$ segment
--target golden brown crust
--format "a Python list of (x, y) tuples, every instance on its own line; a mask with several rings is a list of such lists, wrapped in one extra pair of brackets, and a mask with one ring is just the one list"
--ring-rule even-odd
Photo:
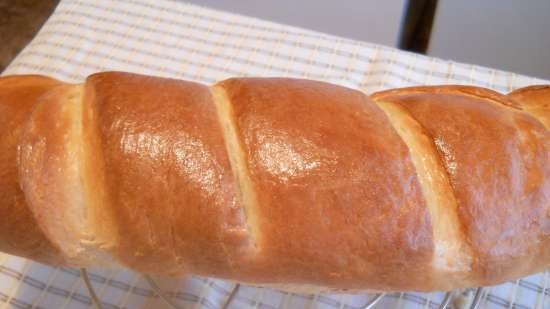
[[(36, 76), (0, 78), (0, 130), (0, 139), (0, 250), (47, 262), (77, 265), (124, 264), (138, 271), (179, 275), (186, 273), (219, 277), (257, 285), (325, 290), (437, 290), (493, 284), (545, 269), (550, 260), (550, 139), (548, 127), (550, 86), (528, 87), (505, 96), (483, 88), (460, 86), (414, 87), (379, 92), (370, 97), (351, 89), (314, 81), (273, 78), (240, 78), (227, 80), (210, 87), (190, 82), (113, 72), (91, 75), (84, 84), (72, 85)], [(22, 222), (31, 226), (29, 231), (21, 229)]]
[(550, 130), (550, 85), (536, 85), (534, 86), (526, 87), (518, 89), (508, 94), (508, 97), (517, 102), (527, 112), (544, 124), (546, 128)]
[(17, 163), (17, 147), (20, 134), (25, 122), (32, 111), (39, 97), (61, 83), (53, 79), (37, 75), (6, 76), (0, 78), (0, 223), (0, 250), (50, 264), (60, 264), (63, 260), (58, 251), (52, 245), (39, 228), (35, 219), (29, 209), (23, 193), (20, 188), (20, 184)]
[(305, 283), (330, 287), (389, 289), (409, 289), (430, 286), (429, 273), (431, 268), (432, 246), (430, 220), (407, 148), (388, 122), (384, 114), (362, 93), (344, 88), (313, 81), (282, 79), (232, 79), (222, 83), (231, 101), (239, 134), (244, 144), (252, 179), (258, 198), (257, 214), (259, 234), (257, 238), (258, 257), (257, 266), (243, 268), (243, 272), (252, 281), (267, 283)]
[(19, 140), (18, 155), (20, 183), (29, 207), (41, 229), (47, 237), (61, 252), (66, 263), (76, 266), (114, 266), (118, 264), (115, 258), (108, 252), (118, 241), (116, 230), (103, 186), (104, 176), (97, 131), (93, 121), (93, 114), (89, 108), (90, 96), (85, 94), (85, 86), (64, 83), (48, 91), (37, 100), (35, 108), (28, 118)]
[(83, 92), (81, 95), (82, 102), (80, 114), (82, 126), (81, 124), (80, 142), (82, 149), (80, 178), (82, 183), (82, 197), (86, 204), (86, 216), (84, 224), (86, 225), (87, 229), (84, 236), (85, 245), (94, 248), (96, 253), (100, 255), (102, 260), (117, 265), (118, 259), (112, 255), (112, 252), (119, 242), (119, 230), (110, 201), (106, 179), (108, 172), (105, 168), (101, 137), (99, 130), (97, 105), (95, 103), (95, 91), (91, 85), (86, 84), (81, 88)]
[[(481, 285), (491, 284), (541, 270), (547, 266), (548, 255), (540, 244), (548, 242), (550, 223), (548, 215), (550, 204), (550, 137), (548, 131), (529, 115), (514, 109), (502, 108), (495, 104), (487, 104), (483, 97), (476, 98), (463, 94), (455, 88), (452, 92), (441, 89), (432, 92), (403, 89), (374, 95), (374, 97), (398, 104), (420, 123), (430, 135), (443, 161), (459, 204), (458, 213), (465, 230), (467, 240), (474, 251), (476, 259), (470, 276)], [(510, 100), (503, 96), (496, 101)]]
[(433, 86), (417, 86), (392, 89), (378, 92), (371, 95), (372, 98), (376, 100), (383, 100), (385, 97), (399, 95), (405, 93), (410, 94), (414, 93), (439, 94), (452, 94), (479, 99), (479, 102), (492, 103), (512, 108), (522, 110), (521, 105), (507, 97), (495, 91), (488, 89), (474, 86), (456, 85), (437, 85)]
[(120, 242), (114, 253), (126, 264), (141, 271), (178, 274), (186, 271), (199, 274), (227, 277), (233, 274), (232, 259), (245, 248), (248, 240), (240, 206), (235, 196), (235, 185), (218, 121), (216, 111), (207, 87), (196, 83), (119, 73), (99, 73), (88, 78), (87, 83), (95, 93), (94, 100), (106, 172), (106, 185), (120, 235)]
[(255, 254), (257, 250), (258, 222), (255, 210), (258, 203), (257, 197), (251, 179), (247, 159), (242, 142), (238, 135), (233, 109), (229, 98), (223, 87), (219, 85), (215, 85), (209, 89), (212, 95), (213, 102), (216, 107), (218, 118), (228, 155), (229, 161), (235, 180), (236, 191), (236, 196), (242, 208), (246, 227), (249, 238), (249, 249), (248, 254)]
[(38, 100), (35, 108), (29, 118), (21, 135), (19, 143), (19, 174), (22, 188), (30, 209), (36, 218), (38, 224), (45, 234), (63, 254), (65, 259), (72, 265), (93, 265), (97, 262), (94, 256), (85, 247), (83, 241), (91, 241), (86, 220), (89, 205), (85, 198), (82, 174), (83, 151), (82, 142), (82, 125), (81, 121), (82, 107), (82, 86), (78, 85), (63, 84), (49, 91)]
[(431, 218), (434, 243), (433, 267), (432, 274), (433, 285), (443, 289), (450, 289), (454, 287), (469, 286), (473, 284), (469, 279), (469, 273), (472, 269), (473, 257), (471, 249), (464, 239), (464, 228), (457, 215), (458, 203), (456, 199), (448, 176), (433, 140), (423, 127), (402, 107), (394, 103), (382, 101), (375, 102), (384, 110), (390, 121), (409, 149), (413, 163), (415, 167)]

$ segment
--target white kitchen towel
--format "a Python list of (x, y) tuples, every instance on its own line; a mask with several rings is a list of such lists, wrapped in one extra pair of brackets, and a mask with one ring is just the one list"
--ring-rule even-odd
[[(122, 0), (118, 1), (62, 0), (53, 14), (37, 35), (5, 71), (4, 75), (34, 73), (49, 75), (67, 81), (81, 82), (87, 75), (98, 71), (117, 70), (184, 79), (207, 83), (235, 76), (286, 76), (322, 80), (370, 92), (393, 87), (432, 84), (467, 84), (484, 86), (504, 93), (522, 86), (549, 82), (511, 73), (427, 57), (373, 44), (364, 43), (173, 1)], [(66, 268), (51, 268), (21, 258), (0, 254), (0, 309), (13, 308), (91, 308), (91, 300), (77, 270)], [(251, 287), (242, 287), (229, 308), (296, 309), (308, 308), (341, 309), (361, 308), (370, 295), (352, 295), (334, 294), (304, 295)], [(125, 269), (117, 271), (99, 269), (91, 271), (91, 280), (105, 308), (166, 308), (140, 275)], [(484, 290), (481, 308), (550, 308), (547, 272)], [(220, 308), (233, 287), (233, 283), (207, 278), (194, 277), (180, 280), (158, 280), (168, 294), (181, 308)], [(380, 302), (377, 308), (437, 308), (444, 293), (391, 293)], [(467, 300), (466, 296), (457, 298), (458, 302)]]

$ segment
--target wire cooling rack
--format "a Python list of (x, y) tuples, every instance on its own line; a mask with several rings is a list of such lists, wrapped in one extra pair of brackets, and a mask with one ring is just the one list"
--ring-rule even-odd
[[(279, 309), (316, 308), (320, 309), (331, 308), (353, 309), (372, 308), (376, 309), (389, 308), (449, 308), (459, 309), (482, 308), (513, 308), (520, 309), (549, 307), (544, 296), (548, 294), (546, 281), (537, 293), (531, 294), (533, 298), (542, 295), (532, 306), (518, 301), (526, 291), (538, 287), (523, 279), (508, 284), (511, 289), (507, 294), (499, 293), (499, 286), (455, 291), (447, 293), (397, 293), (354, 295), (325, 294), (307, 295), (296, 294), (230, 283), (202, 278), (186, 279), (191, 281), (203, 280), (202, 292), (195, 293), (201, 297), (193, 298), (194, 293), (180, 284), (173, 285), (167, 284), (162, 280), (133, 272), (131, 277), (119, 276), (126, 270), (105, 270), (93, 269), (90, 273), (87, 269), (51, 268), (20, 258), (0, 254), (0, 261), (4, 266), (0, 266), (0, 280), (3, 274), (13, 278), (9, 288), (0, 285), (0, 291), (8, 291), (7, 295), (0, 292), (0, 308), (88, 308), (92, 306), (99, 309), (138, 308), (171, 308), (185, 309), (200, 308), (223, 309), (248, 308)], [(284, 296), (278, 301), (269, 300), (275, 292)], [(30, 291), (37, 292), (31, 298)], [(50, 272), (46, 274), (39, 274), (45, 270)], [(211, 294), (218, 294), (218, 300)], [(9, 261), (1, 261), (6, 257)], [(207, 292), (212, 295), (206, 296)]]
[[(481, 86), (505, 93), (519, 87), (550, 82), (502, 71), (427, 57), (373, 44), (365, 43), (204, 8), (178, 1), (164, 0), (61, 0), (53, 14), (30, 44), (20, 54), (2, 74), (42, 74), (73, 82), (82, 82), (87, 75), (100, 71), (117, 70), (210, 83), (233, 76), (278, 76), (316, 79), (362, 90), (368, 93), (389, 88), (419, 85), (444, 84), (465, 84)], [(178, 307), (188, 309), (220, 309), (226, 302), (231, 309), (338, 309), (383, 308), (434, 309), (447, 307), (464, 308), (474, 307), (496, 309), (533, 309), (550, 308), (547, 272), (497, 286), (451, 293), (390, 293), (383, 295), (339, 295), (325, 294), (305, 295), (244, 286), (208, 278), (190, 277), (184, 282), (169, 284), (161, 278), (148, 279), (139, 274), (124, 270), (119, 271), (94, 269), (83, 272), (68, 268), (51, 268), (23, 259), (0, 254), (0, 308), (47, 309), (89, 308), (95, 302), (105, 309)], [(87, 292), (90, 285), (95, 293)]]
[[(147, 275), (143, 275), (145, 280), (156, 294), (166, 305), (172, 309), (184, 309), (173, 302), (159, 286), (154, 279)], [(103, 309), (101, 302), (96, 293), (90, 281), (86, 268), (81, 268), (80, 271), (82, 280), (83, 280), (94, 305), (98, 309)], [(361, 306), (360, 309), (372, 309), (386, 296), (385, 292), (371, 295), (365, 305)], [(464, 308), (468, 307), (470, 309), (477, 309), (481, 301), (484, 289), (481, 287), (475, 289), (473, 300), (469, 304), (464, 306)], [(446, 292), (443, 299), (437, 308), (440, 309), (447, 309), (452, 300), (455, 295), (460, 294), (456, 291), (449, 292)], [(230, 306), (233, 300), (239, 291), (241, 284), (235, 284), (227, 299), (223, 304), (221, 308), (226, 309)]]

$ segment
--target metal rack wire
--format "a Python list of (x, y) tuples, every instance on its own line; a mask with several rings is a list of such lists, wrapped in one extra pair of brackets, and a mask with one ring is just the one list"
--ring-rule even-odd
[[(145, 280), (160, 299), (172, 309), (186, 309), (174, 303), (159, 286), (154, 279), (147, 275), (143, 275)], [(86, 268), (81, 268), (80, 270), (81, 276), (92, 300), (93, 305), (98, 309), (103, 309), (101, 302), (96, 293), (90, 281)], [(375, 309), (377, 304), (387, 295), (384, 293), (377, 294), (364, 305), (360, 309)], [(470, 305), (469, 309), (478, 309), (484, 291), (482, 287), (478, 287), (475, 291), (474, 297)], [(236, 284), (233, 288), (221, 309), (227, 309), (235, 298), (241, 286), (240, 284)], [(437, 309), (448, 309), (455, 293), (452, 291), (450, 292), (446, 292), (444, 297)]]

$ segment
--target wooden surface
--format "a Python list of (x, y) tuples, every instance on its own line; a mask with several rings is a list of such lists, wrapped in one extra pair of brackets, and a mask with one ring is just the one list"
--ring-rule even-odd
[(31, 40), (52, 12), (59, 0), (0, 0), (0, 36), (1, 40), (0, 47), (0, 71), (2, 71), (27, 43)]

